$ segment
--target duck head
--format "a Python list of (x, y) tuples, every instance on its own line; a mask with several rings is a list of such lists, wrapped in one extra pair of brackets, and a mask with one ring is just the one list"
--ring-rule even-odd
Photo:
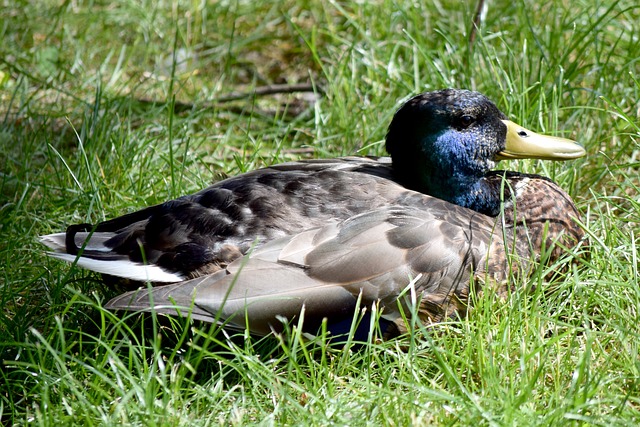
[(567, 160), (584, 156), (585, 151), (580, 145), (568, 139), (539, 135), (512, 122), (485, 96), (477, 92), (454, 89), (444, 89), (415, 96), (404, 104), (394, 116), (386, 138), (386, 149), (392, 158), (394, 171), (401, 182), (408, 188), (487, 214), (494, 214), (496, 209), (495, 200), (488, 200), (489, 194), (496, 194), (488, 188), (485, 177), (501, 159), (532, 158), (558, 160)]

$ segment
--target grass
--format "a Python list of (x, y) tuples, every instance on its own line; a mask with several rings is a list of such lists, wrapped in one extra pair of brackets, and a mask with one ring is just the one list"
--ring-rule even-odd
[[(640, 121), (637, 102), (640, 98), (640, 7), (631, 0), (605, 2), (553, 0), (542, 5), (498, 0), (490, 2), (473, 47), (467, 43), (476, 5), (463, 2), (321, 2), (280, 0), (275, 2), (53, 1), (18, 0), (0, 10), (0, 244), (0, 412), (4, 425), (211, 425), (219, 424), (454, 425), (634, 425), (640, 423), (640, 287), (638, 282), (640, 218)], [(564, 164), (534, 161), (506, 163), (503, 167), (548, 175), (569, 191), (581, 210), (591, 241), (591, 256), (552, 283), (552, 292), (539, 285), (533, 293), (517, 292), (506, 301), (481, 297), (468, 319), (417, 332), (404, 339), (345, 349), (302, 340), (296, 328), (278, 338), (230, 337), (210, 325), (132, 314), (110, 313), (101, 306), (118, 291), (103, 287), (98, 276), (46, 258), (36, 236), (64, 229), (70, 223), (95, 222), (196, 190), (222, 177), (291, 159), (359, 154), (382, 155), (385, 129), (402, 98), (446, 85), (484, 91), (505, 113), (526, 127), (579, 139), (589, 152), (586, 158)], [(317, 94), (283, 94), (218, 103), (220, 96), (269, 84), (311, 82)]]

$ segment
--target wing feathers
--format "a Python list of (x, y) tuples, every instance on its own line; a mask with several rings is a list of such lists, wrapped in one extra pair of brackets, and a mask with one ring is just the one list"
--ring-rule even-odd
[(424, 305), (431, 318), (437, 318), (446, 312), (452, 294), (467, 295), (473, 265), (479, 263), (484, 256), (466, 236), (466, 227), (451, 228), (447, 237), (441, 235), (442, 220), (435, 220), (432, 214), (417, 209), (390, 207), (359, 215), (345, 221), (275, 240), (256, 248), (253, 252), (231, 263), (224, 271), (172, 285), (127, 294), (109, 302), (108, 308), (140, 310), (153, 306), (166, 313), (176, 313), (175, 305), (182, 307), (182, 314), (186, 315), (192, 306), (192, 316), (210, 321), (220, 319), (238, 328), (244, 327), (247, 320), (253, 333), (266, 334), (279, 324), (278, 317), (295, 318), (304, 305), (306, 315), (318, 322), (321, 318), (342, 319), (347, 311), (353, 310), (360, 295), (364, 307), (381, 300), (385, 305), (385, 317), (401, 319), (401, 315), (394, 301), (412, 279), (418, 277), (414, 284), (418, 292), (425, 292)]

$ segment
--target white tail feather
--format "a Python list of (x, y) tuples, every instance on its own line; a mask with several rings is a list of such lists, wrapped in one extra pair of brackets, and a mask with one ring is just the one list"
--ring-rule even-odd
[(83, 257), (79, 257), (69, 254), (57, 252), (47, 252), (49, 256), (72, 263), (77, 260), (77, 265), (83, 268), (93, 271), (114, 276), (125, 278), (137, 281), (143, 281), (173, 283), (182, 281), (186, 278), (176, 273), (172, 273), (165, 270), (158, 266), (152, 265), (145, 265), (127, 260), (99, 260)]
[(66, 249), (65, 239), (66, 233), (58, 233), (54, 234), (46, 235), (39, 237), (40, 242), (50, 248), (57, 252), (64, 252)]

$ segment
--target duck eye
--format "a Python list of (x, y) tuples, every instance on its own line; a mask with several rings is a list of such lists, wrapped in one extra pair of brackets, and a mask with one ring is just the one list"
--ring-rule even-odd
[(470, 126), (475, 120), (474, 116), (468, 115), (461, 115), (459, 119), (459, 124), (461, 128), (466, 128)]

